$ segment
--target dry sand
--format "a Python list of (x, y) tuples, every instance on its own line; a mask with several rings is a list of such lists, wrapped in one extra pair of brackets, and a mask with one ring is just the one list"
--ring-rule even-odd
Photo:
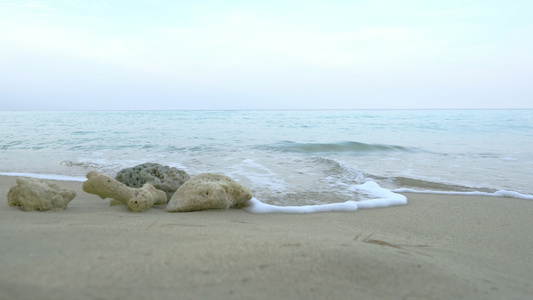
[(75, 189), (78, 194), (65, 212), (27, 212), (7, 205), (7, 192), (15, 183), (15, 177), (0, 176), (0, 242), (0, 299), (222, 299), (226, 298), (265, 299), (533, 299), (533, 201), (506, 198), (407, 194), (409, 205), (344, 213), (321, 213), (305, 215), (276, 214), (254, 215), (241, 210), (209, 211), (186, 213), (167, 213), (162, 206), (140, 213), (130, 212), (126, 206), (109, 206), (109, 201), (83, 192), (79, 182), (58, 182), (59, 187)]

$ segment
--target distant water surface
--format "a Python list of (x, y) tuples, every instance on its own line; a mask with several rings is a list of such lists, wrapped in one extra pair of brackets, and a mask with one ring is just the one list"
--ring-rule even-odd
[[(120, 169), (146, 162), (155, 162), (183, 169), (192, 175), (204, 172), (216, 172), (225, 174), (251, 189), (255, 196), (263, 202), (280, 205), (322, 204), (382, 197), (383, 193), (400, 189), (446, 192), (479, 192), (492, 193), (503, 190), (526, 196), (533, 194), (533, 110), (293, 110), (289, 111), (100, 111), (66, 112), (0, 112), (0, 174), (37, 174), (45, 178), (74, 177), (81, 180), (88, 171), (95, 169), (114, 177)], [(373, 189), (358, 188), (368, 182), (376, 183)]]

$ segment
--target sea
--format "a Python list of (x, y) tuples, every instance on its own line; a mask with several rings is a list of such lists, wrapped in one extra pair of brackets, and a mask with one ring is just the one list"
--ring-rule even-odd
[(152, 162), (182, 169), (192, 176), (200, 173), (211, 172), (227, 175), (252, 191), (255, 200), (265, 204), (283, 207), (308, 207), (341, 203), (368, 203), (375, 206), (405, 204), (405, 197), (400, 194), (408, 192), (499, 196), (505, 198), (533, 199), (533, 110), (261, 110), (249, 111), (232, 110), (228, 111), (0, 111), (0, 174), (62, 180), (84, 181), (86, 172), (96, 170), (113, 177), (122, 169), (148, 162)]

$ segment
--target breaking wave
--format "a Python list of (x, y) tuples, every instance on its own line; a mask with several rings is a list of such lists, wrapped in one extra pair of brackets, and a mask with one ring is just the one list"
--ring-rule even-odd
[(352, 141), (347, 141), (332, 143), (300, 143), (288, 141), (284, 141), (271, 145), (262, 146), (267, 149), (282, 152), (294, 152), (311, 154), (330, 153), (364, 154), (370, 154), (378, 152), (380, 153), (385, 152), (414, 152), (419, 150), (414, 148), (395, 145), (377, 144), (371, 144)]

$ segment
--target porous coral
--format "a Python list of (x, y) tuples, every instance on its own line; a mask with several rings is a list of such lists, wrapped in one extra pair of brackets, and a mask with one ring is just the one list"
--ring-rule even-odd
[(75, 191), (67, 189), (61, 189), (54, 183), (50, 181), (40, 179), (25, 177), (20, 177), (16, 179), (17, 186), (10, 187), (7, 197), (9, 206), (21, 206), (25, 211), (36, 210), (45, 211), (51, 209), (55, 211), (65, 210), (70, 202), (76, 195)]
[(135, 188), (129, 187), (122, 183), (112, 178), (97, 171), (91, 171), (86, 174), (87, 180), (83, 183), (82, 188), (85, 192), (97, 195), (98, 196), (103, 199), (108, 198), (112, 198), (117, 201), (110, 201), (112, 205), (118, 201), (120, 203), (126, 204), (132, 211), (141, 212), (146, 210), (154, 205), (167, 203), (167, 197), (165, 192), (157, 189), (150, 184), (146, 183), (140, 188)]
[(164, 191), (167, 195), (167, 199), (170, 199), (177, 189), (191, 177), (184, 171), (173, 167), (166, 166), (156, 163), (145, 163), (129, 168), (123, 169), (117, 173), (115, 179), (120, 182), (128, 186), (137, 188), (142, 186), (146, 183), (153, 185), (156, 189)]
[(204, 173), (195, 176), (183, 184), (175, 193), (169, 202), (166, 208), (168, 212), (180, 212), (211, 209), (227, 209), (231, 207), (241, 207), (252, 198), (252, 193), (245, 187), (236, 182), (229, 177), (221, 174), (209, 173)]

